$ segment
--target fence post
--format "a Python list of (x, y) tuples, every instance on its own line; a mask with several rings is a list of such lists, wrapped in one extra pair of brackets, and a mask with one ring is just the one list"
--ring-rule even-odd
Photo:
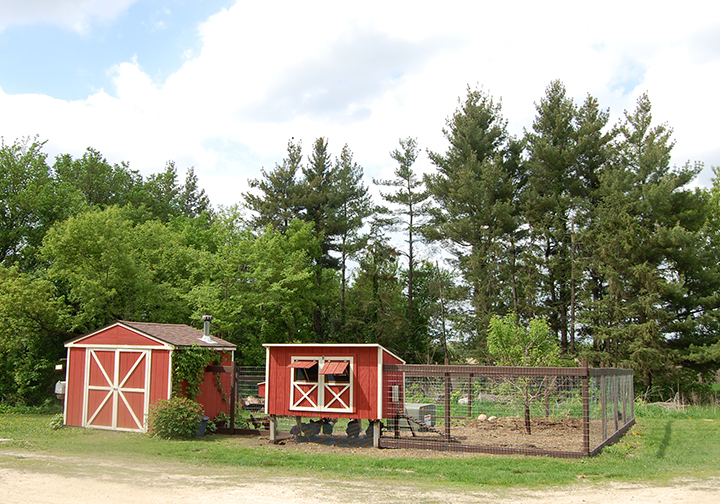
[(589, 376), (588, 361), (583, 359), (582, 366), (584, 369), (584, 374), (582, 377), (582, 397), (583, 419), (583, 451), (588, 457), (590, 454), (590, 424), (589, 401)]
[(607, 386), (605, 372), (604, 373), (605, 364), (601, 362), (602, 374), (600, 378), (601, 397), (602, 423), (602, 430), (603, 442), (608, 438), (607, 427), (607, 393), (606, 388)]
[(230, 403), (230, 425), (228, 426), (230, 430), (230, 434), (233, 435), (235, 426), (235, 413), (237, 397), (239, 388), (238, 385), (238, 376), (236, 372), (236, 363), (234, 358), (232, 363), (231, 380)]
[[(450, 439), (450, 409), (451, 405), (450, 398), (451, 387), (450, 380), (450, 375), (447, 371), (445, 374), (445, 392), (444, 396), (445, 410), (445, 434), (447, 439)], [(446, 356), (445, 365), (448, 366), (449, 364), (449, 360)]]
[(472, 413), (473, 391), (472, 386), (474, 374), (470, 372), (468, 379), (468, 419), (471, 419), (473, 417)]
[[(621, 425), (624, 426), (627, 420), (627, 398), (628, 392), (626, 380), (626, 375), (622, 374), (619, 379), (619, 389), (620, 401), (622, 409), (621, 414), (619, 411)], [(626, 368), (624, 364), (621, 364), (621, 369), (625, 370)]]
[(619, 428), (618, 405), (618, 375), (614, 374), (613, 377), (612, 387), (613, 387), (612, 393), (613, 397), (614, 410), (613, 414), (614, 420), (614, 432), (617, 432)]

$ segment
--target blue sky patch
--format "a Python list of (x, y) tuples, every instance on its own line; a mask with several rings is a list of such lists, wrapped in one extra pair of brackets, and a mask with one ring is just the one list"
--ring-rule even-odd
[(58, 27), (38, 24), (24, 27), (11, 26), (0, 32), (0, 86), (6, 94), (43, 94), (65, 100), (80, 100), (101, 89), (110, 94), (115, 94), (109, 71), (116, 64), (131, 61), (136, 55), (138, 65), (157, 85), (162, 85), (169, 76), (181, 67), (187, 54), (197, 53), (202, 45), (196, 28), (210, 16), (235, 2), (228, 0), (207, 0), (200, 2), (189, 0), (154, 0), (134, 3), (127, 11), (112, 22), (92, 25), (88, 33), (80, 34)]

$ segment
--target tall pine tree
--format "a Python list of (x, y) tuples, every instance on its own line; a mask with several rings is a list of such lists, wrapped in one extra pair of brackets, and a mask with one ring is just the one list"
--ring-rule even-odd
[(443, 132), (450, 145), (445, 154), (430, 153), (430, 157), (437, 168), (437, 173), (426, 176), (427, 186), (435, 204), (431, 212), (432, 219), (427, 235), (447, 245), (470, 293), (474, 314), (469, 343), (477, 350), (482, 352), (486, 330), (491, 316), (511, 310), (524, 311), (523, 285), (528, 285), (522, 278), (521, 256), (522, 234), (518, 211), (518, 198), (525, 181), (520, 162), (521, 145), (507, 133), (507, 123), (501, 115), (501, 105), (481, 90), (468, 90), (467, 96), (447, 122)]

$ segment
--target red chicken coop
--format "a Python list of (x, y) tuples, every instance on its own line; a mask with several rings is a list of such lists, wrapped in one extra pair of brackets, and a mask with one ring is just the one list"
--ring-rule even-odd
[[(183, 324), (165, 324), (119, 321), (108, 326), (66, 342), (67, 359), (64, 416), (66, 425), (112, 430), (146, 432), (148, 407), (157, 400), (170, 398), (172, 391), (172, 357), (176, 350), (194, 345), (215, 348), (222, 353), (222, 365), (232, 366), (234, 345), (217, 337), (210, 337), (208, 329), (204, 332)], [(197, 401), (203, 406), (206, 415), (211, 418), (222, 412), (229, 413), (231, 406), (220, 390), (231, 391), (231, 373), (220, 373), (221, 388), (217, 387), (213, 372), (206, 371)]]
[(270, 415), (320, 418), (329, 417), (375, 421), (387, 418), (394, 418), (403, 407), (403, 385), (402, 374), (385, 372), (382, 367), (386, 364), (405, 364), (403, 360), (378, 344), (266, 344), (266, 380), (264, 385), (265, 413)]

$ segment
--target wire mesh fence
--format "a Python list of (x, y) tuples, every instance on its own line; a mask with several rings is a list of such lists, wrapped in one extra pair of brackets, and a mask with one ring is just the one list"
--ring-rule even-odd
[(539, 454), (566, 457), (591, 456), (626, 431), (634, 423), (632, 379), (632, 370), (596, 368), (514, 368), (467, 366), (432, 366), (399, 365), (383, 367), (389, 375), (404, 377), (387, 383), (387, 397), (399, 389), (404, 389), (403, 408), (393, 412), (381, 439), (381, 447), (406, 447), (473, 452)]
[[(390, 406), (386, 411), (380, 446), (388, 448), (412, 448), (484, 453), (546, 455), (565, 457), (592, 456), (626, 432), (634, 423), (633, 371), (628, 369), (579, 367), (575, 368), (519, 368), (472, 366), (400, 365), (385, 365), (383, 369), (385, 399)], [(265, 367), (237, 366), (236, 371), (239, 407), (261, 415), (263, 398), (257, 388), (265, 379)], [(278, 418), (278, 430), (289, 431), (295, 424), (295, 418)], [(336, 430), (341, 432), (345, 425), (341, 418)]]
[(259, 398), (259, 390), (258, 385), (265, 381), (265, 366), (236, 366), (236, 373), (237, 381), (238, 399), (245, 399), (249, 397)]

